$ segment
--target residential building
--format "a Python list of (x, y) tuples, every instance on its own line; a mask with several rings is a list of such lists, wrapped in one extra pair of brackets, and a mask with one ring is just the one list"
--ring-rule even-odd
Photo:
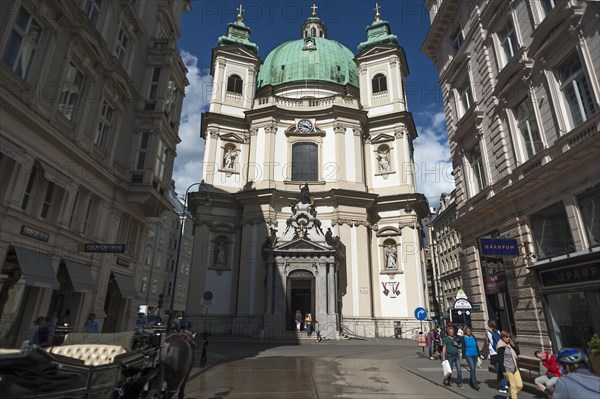
[[(522, 352), (531, 353), (536, 349), (585, 348), (593, 332), (600, 332), (600, 317), (596, 309), (600, 304), (600, 226), (598, 219), (600, 204), (600, 169), (598, 164), (600, 121), (600, 54), (598, 22), (600, 3), (588, 1), (494, 1), (426, 0), (425, 5), (432, 21), (422, 48), (438, 68), (444, 101), (456, 188), (457, 219), (450, 224), (461, 236), (461, 265), (464, 289), (473, 303), (481, 306), (482, 312), (473, 312), (473, 326), (482, 330), (487, 319), (496, 319), (500, 328), (510, 331), (520, 343)], [(481, 245), (481, 239), (496, 239), (497, 246), (506, 246), (507, 252)]]
[(0, 196), (0, 250), (2, 254), (0, 300), (0, 345), (16, 345), (32, 336), (33, 320), (56, 311), (59, 321), (68, 310), (74, 329), (80, 329), (92, 311), (102, 323), (103, 333), (131, 329), (138, 309), (144, 256), (143, 236), (150, 227), (149, 218), (156, 218), (173, 208), (168, 196), (178, 136), (179, 121), (186, 71), (176, 47), (182, 13), (190, 5), (185, 0), (123, 1), (112, 0), (52, 1), (3, 1), (1, 14), (0, 59), (1, 90), (0, 115), (0, 161), (2, 181)]

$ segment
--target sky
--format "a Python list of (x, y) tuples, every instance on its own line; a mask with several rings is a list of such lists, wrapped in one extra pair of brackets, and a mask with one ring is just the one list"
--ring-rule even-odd
[[(423, 0), (382, 1), (378, 2), (382, 19), (389, 22), (392, 31), (397, 37), (406, 54), (409, 70), (407, 81), (408, 107), (413, 116), (419, 137), (414, 142), (414, 156), (417, 179), (417, 192), (425, 194), (431, 205), (437, 207), (441, 192), (451, 192), (454, 187), (442, 99), (438, 83), (438, 74), (432, 62), (420, 49), (429, 27), (429, 19)], [(175, 181), (177, 193), (183, 194), (187, 187), (201, 179), (204, 143), (200, 136), (200, 126), (201, 114), (207, 110), (212, 88), (212, 79), (210, 75), (211, 51), (217, 44), (218, 37), (227, 34), (227, 24), (236, 20), (240, 1), (217, 1), (191, 0), (192, 11), (184, 13), (181, 26), (181, 36), (178, 43), (179, 51), (188, 70), (187, 75), (190, 84), (185, 91), (179, 135), (182, 141), (178, 146), (173, 177)], [(251, 28), (251, 41), (258, 45), (260, 59), (264, 60), (270, 51), (283, 42), (300, 38), (300, 26), (310, 16), (313, 1), (295, 1), (257, 0), (241, 2), (244, 9), (244, 23)], [(356, 54), (358, 44), (366, 40), (365, 28), (373, 22), (375, 13), (375, 1), (357, 0), (340, 1), (315, 1), (318, 16), (327, 26), (328, 38), (340, 42)]]

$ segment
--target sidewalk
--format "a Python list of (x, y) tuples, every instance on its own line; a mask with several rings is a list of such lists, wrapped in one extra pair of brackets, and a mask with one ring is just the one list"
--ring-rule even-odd
[[(477, 377), (480, 384), (480, 390), (476, 391), (470, 385), (469, 378), (470, 374), (467, 368), (463, 364), (462, 373), (464, 389), (459, 389), (456, 384), (456, 371), (454, 368), (452, 379), (453, 382), (451, 387), (444, 386), (440, 360), (430, 360), (422, 354), (421, 349), (419, 348), (410, 355), (402, 357), (398, 361), (398, 365), (404, 369), (412, 373), (420, 376), (465, 398), (476, 399), (504, 399), (510, 395), (501, 393), (497, 389), (496, 375), (488, 370), (489, 360), (484, 360), (481, 369), (477, 369)], [(537, 390), (533, 385), (525, 383), (524, 388), (519, 394), (519, 399), (544, 399), (547, 397)]]

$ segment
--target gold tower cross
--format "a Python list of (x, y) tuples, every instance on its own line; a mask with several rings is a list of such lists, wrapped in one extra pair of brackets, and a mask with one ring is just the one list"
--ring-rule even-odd
[(313, 3), (312, 7), (311, 5), (312, 13), (312, 17), (316, 17), (317, 16), (316, 12), (316, 8), (317, 9), (319, 8)]
[(242, 14), (244, 10), (242, 7), (242, 5), (241, 3), (238, 9), (237, 7), (238, 12), (237, 19), (239, 21), (243, 21), (243, 16)]
[(376, 20), (380, 20), (380, 16), (381, 18), (379, 11), (380, 7), (377, 2), (374, 10), (376, 11), (375, 18)]

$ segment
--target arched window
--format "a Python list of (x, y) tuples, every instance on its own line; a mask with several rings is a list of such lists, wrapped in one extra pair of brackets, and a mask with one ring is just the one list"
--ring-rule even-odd
[(227, 86), (227, 91), (235, 93), (242, 94), (243, 81), (240, 76), (233, 74), (235, 75), (231, 75), (228, 79)]
[(292, 149), (292, 168), (291, 179), (294, 181), (318, 181), (318, 146), (314, 143), (301, 142), (293, 144)]
[(377, 74), (373, 77), (372, 82), (372, 86), (373, 94), (382, 92), (387, 91), (387, 81), (385, 75), (381, 74)]
[(314, 28), (311, 28), (311, 36), (314, 37), (316, 36), (316, 28), (312, 27)]

